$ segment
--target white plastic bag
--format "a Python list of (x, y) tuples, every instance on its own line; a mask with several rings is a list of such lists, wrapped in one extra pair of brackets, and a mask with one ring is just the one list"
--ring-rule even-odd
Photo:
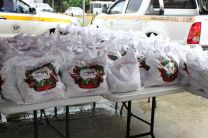
[(103, 56), (95, 58), (86, 57), (84, 58), (78, 59), (80, 58), (75, 58), (73, 63), (71, 64), (65, 65), (62, 77), (64, 83), (67, 87), (67, 93), (68, 97), (86, 96), (91, 95), (97, 95), (106, 94), (107, 91), (108, 93), (108, 88), (106, 80), (107, 75), (106, 70), (107, 64), (106, 58), (107, 60), (107, 58), (104, 54)]
[(135, 52), (133, 50), (129, 50), (126, 55), (115, 61), (116, 62), (109, 61), (108, 68), (108, 74), (107, 81), (111, 92), (114, 93), (127, 92), (137, 90), (141, 88), (141, 83), (139, 67), (136, 56)]
[(169, 47), (169, 50), (179, 57), (180, 61), (179, 66), (179, 71), (178, 80), (179, 84), (184, 85), (188, 85), (188, 76), (187, 61), (187, 54), (189, 54), (191, 50), (190, 46), (186, 46), (177, 44), (175, 43), (171, 43)]
[(193, 93), (194, 94), (202, 96), (208, 98), (208, 63), (208, 52), (206, 51), (202, 51), (202, 49), (200, 48), (194, 48), (187, 56), (187, 62), (188, 78), (189, 84), (188, 91)]
[(46, 56), (41, 58), (37, 58), (23, 59), (19, 61), (15, 65), (17, 81), (18, 88), (26, 104), (44, 102), (52, 100), (56, 100), (58, 99), (65, 98), (65, 88), (59, 76), (60, 64), (60, 58), (57, 54), (52, 56)]
[(16, 77), (15, 73), (14, 64), (15, 62), (19, 62), (20, 57), (15, 57), (8, 60), (8, 61), (4, 63), (3, 67), (0, 72), (1, 76), (1, 78), (2, 82), (3, 82), (1, 86), (2, 90), (2, 92), (1, 92), (3, 97), (7, 100), (9, 100), (17, 104), (23, 104), (23, 101), (21, 95), (18, 90), (17, 88)]
[(160, 51), (154, 52), (156, 51), (149, 51), (145, 56), (145, 66), (149, 68), (146, 68), (146, 77), (142, 81), (144, 85), (144, 87), (154, 86), (161, 85), (167, 85), (176, 84), (178, 79), (179, 65), (179, 58), (175, 55), (171, 53), (167, 53), (167, 54), (159, 52)]

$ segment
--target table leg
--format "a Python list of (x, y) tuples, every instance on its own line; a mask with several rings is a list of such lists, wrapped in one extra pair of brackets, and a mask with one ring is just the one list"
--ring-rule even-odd
[(128, 105), (127, 114), (127, 123), (126, 134), (126, 138), (129, 138), (130, 134), (130, 130), (131, 120), (131, 101), (128, 101)]
[(148, 103), (150, 103), (150, 98), (148, 98)]
[[(125, 106), (126, 102), (122, 102), (122, 105), (120, 109), (120, 115), (123, 115), (123, 109)], [(127, 108), (127, 110), (128, 110), (128, 109)]]
[(66, 138), (69, 138), (70, 137), (69, 128), (69, 106), (66, 106)]
[(155, 138), (154, 133), (154, 123), (155, 115), (156, 101), (156, 97), (153, 97), (152, 100), (152, 105), (151, 118), (151, 122), (150, 131), (152, 138)]
[(93, 102), (93, 110), (95, 113), (96, 107), (96, 102)]
[(55, 118), (57, 118), (57, 107), (54, 107), (54, 110)]
[(116, 101), (115, 106), (115, 112), (117, 115), (118, 104)]
[(34, 122), (34, 138), (38, 138), (39, 137), (38, 134), (38, 123), (37, 114), (37, 110), (35, 110), (34, 112), (33, 110), (34, 118), (33, 116)]
[(0, 114), (0, 123), (4, 122), (2, 120), (2, 114)]

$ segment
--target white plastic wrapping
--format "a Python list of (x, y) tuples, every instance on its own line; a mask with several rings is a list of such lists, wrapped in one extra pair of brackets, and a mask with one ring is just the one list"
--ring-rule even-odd
[(27, 59), (25, 60), (24, 58), (16, 63), (15, 65), (17, 82), (18, 88), (26, 104), (36, 103), (43, 102), (65, 98), (65, 87), (62, 82), (59, 76), (60, 64), (60, 57), (57, 55), (52, 56), (54, 57), (49, 56), (45, 56), (41, 58), (33, 58)]
[(115, 61), (116, 62), (109, 61), (108, 70), (108, 74), (107, 81), (110, 89), (112, 93), (116, 93), (133, 91), (136, 90), (141, 89), (141, 83), (139, 67), (136, 56), (134, 51), (130, 50), (129, 50), (126, 55)]
[[(7, 39), (0, 39), (0, 62), (1, 78), (0, 83), (4, 82), (1, 86), (3, 97), (17, 103), (23, 103), (21, 95), (17, 90), (16, 75), (12, 60), (18, 57), (24, 58), (21, 60), (16, 60), (16, 63), (21, 63), (21, 66), (16, 65), (19, 72), (23, 65), (32, 66), (36, 64), (38, 58), (42, 61), (46, 56), (50, 56), (54, 58), (58, 55), (60, 60), (56, 60), (56, 64), (60, 70), (64, 67), (63, 73), (62, 74), (64, 82), (67, 86), (68, 93), (67, 96), (74, 96), (97, 95), (103, 94), (104, 90), (106, 92), (108, 88), (106, 81), (100, 82), (99, 87), (86, 89), (87, 88), (80, 88), (78, 84), (74, 84), (75, 79), (71, 77), (74, 73), (72, 68), (80, 68), (84, 67), (83, 74), (97, 72), (97, 69), (92, 69), (91, 65), (96, 62), (102, 65), (104, 69), (104, 75), (101, 75), (104, 81), (106, 77), (106, 67), (110, 72), (109, 76), (114, 76), (110, 79), (108, 79), (108, 84), (113, 92), (123, 92), (137, 89), (132, 82), (140, 77), (133, 74), (133, 69), (126, 65), (121, 61), (128, 60), (135, 60), (135, 53), (138, 64), (137, 66), (140, 71), (140, 76), (141, 82), (139, 81), (136, 83), (142, 83), (142, 86), (146, 87), (158, 85), (169, 85), (178, 83), (185, 86), (189, 85), (190, 90), (198, 93), (201, 92), (206, 94), (207, 90), (207, 53), (203, 52), (202, 48), (198, 47), (193, 49), (188, 46), (181, 45), (171, 42), (167, 39), (160, 36), (151, 35), (148, 39), (144, 33), (133, 31), (126, 32), (124, 31), (117, 31), (101, 29), (90, 27), (79, 27), (71, 25), (64, 29), (65, 35), (60, 35), (59, 30), (50, 35), (46, 34), (33, 37), (29, 35), (25, 35), (21, 34), (13, 38)], [(30, 103), (42, 101), (46, 101), (47, 99), (32, 98), (36, 93), (30, 97), (33, 100), (26, 102)], [(119, 72), (128, 69), (130, 75), (127, 77), (124, 72)], [(126, 56), (128, 50), (134, 51), (134, 54)], [(21, 90), (25, 92), (29, 90), (22, 87)], [(93, 79), (82, 76), (86, 80)], [(121, 65), (119, 69), (115, 66)], [(54, 100), (50, 96), (49, 100)], [(28, 57), (35, 60), (31, 61)], [(105, 57), (101, 56), (103, 55), (108, 55)], [(42, 94), (38, 93), (38, 97)], [(130, 77), (132, 81), (128, 80)], [(21, 77), (18, 77), (19, 81)], [(59, 96), (63, 98), (63, 95)]]

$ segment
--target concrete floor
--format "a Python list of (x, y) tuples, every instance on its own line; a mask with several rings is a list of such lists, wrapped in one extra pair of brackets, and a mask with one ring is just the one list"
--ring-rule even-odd
[[(190, 93), (183, 93), (159, 97), (157, 100), (157, 105), (155, 121), (155, 134), (156, 138), (208, 138), (208, 100), (200, 97), (189, 94)], [(70, 132), (71, 138), (124, 138), (125, 136), (126, 116), (125, 112), (123, 116), (116, 115), (114, 109), (114, 103), (103, 101), (97, 104), (97, 108), (94, 113), (91, 109), (91, 105), (82, 106), (72, 108), (73, 112), (70, 117)], [(0, 126), (0, 138), (33, 138), (33, 126), (31, 121), (13, 121), (6, 124)], [(147, 99), (136, 101), (133, 104), (133, 112), (147, 120), (150, 119), (151, 104), (147, 104)], [(61, 138), (55, 132), (41, 122), (39, 129), (40, 134), (40, 138)], [(149, 130), (148, 126), (132, 118), (131, 133), (132, 134), (144, 132)], [(55, 125), (61, 132), (65, 133), (65, 124), (61, 116), (58, 121), (52, 121), (53, 125)], [(149, 137), (143, 137), (146, 138), (151, 138)]]

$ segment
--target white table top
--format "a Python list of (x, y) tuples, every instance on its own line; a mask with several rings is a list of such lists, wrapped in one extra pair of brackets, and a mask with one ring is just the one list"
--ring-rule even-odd
[(186, 91), (185, 90), (185, 88), (181, 86), (175, 85), (171, 86), (165, 86), (151, 87), (145, 88), (141, 90), (130, 92), (114, 94), (106, 96), (106, 98), (110, 100), (110, 101), (117, 102), (124, 102), (128, 101), (141, 99), (150, 97), (154, 97), (170, 94), (182, 92)]
[(102, 97), (100, 96), (89, 96), (87, 97), (80, 97), (65, 99), (61, 99), (61, 100), (45, 102), (36, 104), (20, 105), (15, 104), (11, 102), (5, 101), (7, 102), (0, 103), (0, 113), (4, 114), (8, 114), (19, 113), (31, 111), (36, 110), (44, 109), (52, 107), (61, 106), (65, 106), (70, 105), (68, 106), (83, 104), (91, 103), (95, 102), (100, 101)]
[[(80, 97), (65, 99), (53, 101), (46, 102), (34, 104), (22, 105), (18, 105), (8, 101), (3, 103), (0, 103), (0, 113), (5, 114), (9, 114), (25, 112), (36, 110), (44, 109), (52, 107), (61, 106), (65, 106), (70, 105), (68, 106), (83, 104), (91, 103), (99, 101), (102, 99), (102, 96), (89, 96), (87, 97)], [(185, 88), (181, 86), (177, 86), (173, 85), (175, 86), (151, 87), (145, 88), (141, 90), (130, 92), (114, 94), (106, 96), (104, 97), (111, 101), (116, 102), (122, 102), (140, 99), (150, 97), (155, 97), (163, 95), (171, 94), (175, 93), (182, 92), (186, 89)]]

